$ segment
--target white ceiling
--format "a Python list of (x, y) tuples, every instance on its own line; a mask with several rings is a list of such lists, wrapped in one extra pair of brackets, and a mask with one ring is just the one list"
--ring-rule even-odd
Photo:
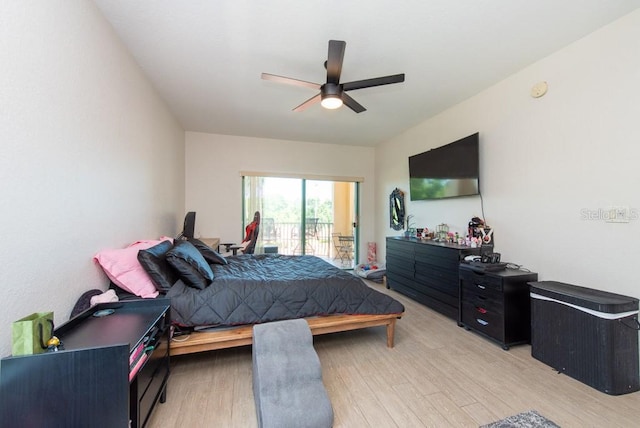
[[(435, 115), (640, 6), (638, 0), (341, 0), (94, 0), (187, 131), (328, 143), (374, 146)], [(324, 64), (330, 38), (347, 42), (341, 81), (346, 82), (400, 73), (407, 74), (404, 83), (357, 90), (348, 93), (368, 110), (358, 115), (346, 107), (333, 111), (326, 110), (317, 104), (300, 113), (291, 110), (315, 94), (312, 89), (261, 80), (261, 73), (265, 72), (323, 84), (326, 78)]]

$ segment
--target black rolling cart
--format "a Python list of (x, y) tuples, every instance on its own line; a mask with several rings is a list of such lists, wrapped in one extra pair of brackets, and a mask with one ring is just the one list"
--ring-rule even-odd
[(537, 280), (537, 273), (529, 272), (516, 269), (505, 269), (498, 271), (490, 271), (488, 266), (486, 270), (479, 266), (462, 263), (459, 270), (460, 278), (460, 307), (458, 319), (458, 325), (478, 333), (500, 344), (507, 351), (512, 345), (528, 343), (530, 339), (530, 311), (529, 288), (528, 282)]

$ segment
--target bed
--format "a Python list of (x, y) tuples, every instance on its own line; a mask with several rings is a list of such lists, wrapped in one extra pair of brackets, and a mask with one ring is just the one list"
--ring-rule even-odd
[[(170, 355), (174, 356), (223, 349), (252, 344), (252, 324), (221, 329), (217, 331), (199, 331), (191, 333), (183, 339), (179, 337), (171, 341)], [(306, 318), (313, 335), (341, 332), (379, 326), (386, 326), (387, 342), (388, 347), (393, 347), (396, 320), (403, 314), (387, 314), (385, 315), (330, 315), (319, 317)]]
[(197, 240), (170, 242), (166, 240), (154, 245), (146, 243), (143, 248), (133, 250), (154, 290), (143, 291), (140, 286), (143, 277), (136, 277), (137, 289), (132, 291), (122, 286), (121, 278), (116, 278), (102, 260), (98, 260), (112, 282), (129, 293), (142, 297), (166, 296), (171, 299), (171, 318), (176, 332), (187, 333), (175, 336), (171, 346), (171, 355), (179, 355), (251, 344), (253, 324), (288, 319), (305, 318), (314, 335), (381, 326), (386, 326), (387, 347), (393, 347), (396, 320), (404, 314), (404, 306), (393, 298), (366, 285), (361, 278), (342, 270), (315, 256), (292, 256), (273, 254), (222, 256)]

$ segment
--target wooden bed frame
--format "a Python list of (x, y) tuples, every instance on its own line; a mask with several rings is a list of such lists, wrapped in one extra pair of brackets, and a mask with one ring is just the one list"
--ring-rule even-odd
[[(187, 336), (178, 336), (171, 341), (170, 348), (170, 355), (175, 356), (213, 350), (230, 348), (252, 344), (252, 325), (245, 325), (212, 332), (194, 332)], [(391, 348), (394, 346), (395, 322), (404, 314), (386, 314), (382, 315), (334, 315), (306, 318), (313, 335), (316, 335), (353, 330), (377, 326), (386, 326), (387, 340), (387, 346)]]

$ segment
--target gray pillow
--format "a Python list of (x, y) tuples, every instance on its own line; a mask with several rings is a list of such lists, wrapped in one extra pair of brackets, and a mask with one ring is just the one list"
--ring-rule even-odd
[(214, 277), (213, 271), (202, 255), (193, 244), (187, 241), (176, 241), (172, 249), (167, 252), (166, 257), (167, 262), (179, 273), (181, 279), (189, 286), (198, 289), (204, 289), (213, 281)]

